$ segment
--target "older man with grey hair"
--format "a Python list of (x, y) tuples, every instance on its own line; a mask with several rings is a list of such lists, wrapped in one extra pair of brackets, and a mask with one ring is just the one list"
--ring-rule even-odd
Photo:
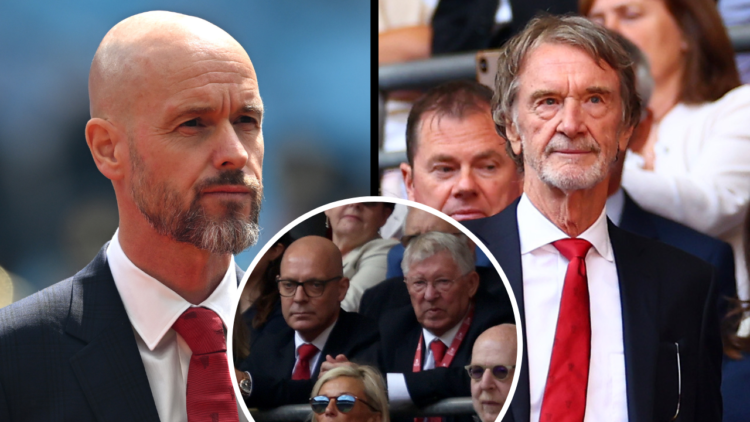
[(523, 197), (496, 216), (464, 223), (485, 242), (505, 271), (519, 304), (525, 330), (523, 365), (510, 411), (515, 422), (664, 420), (721, 421), (720, 373), (721, 345), (715, 309), (715, 284), (710, 264), (674, 248), (624, 231), (607, 222), (605, 210), (609, 173), (620, 151), (624, 150), (642, 113), (631, 58), (607, 30), (581, 17), (545, 17), (537, 18), (504, 46), (496, 82), (493, 113), (498, 132), (508, 140), (508, 150), (525, 172)]
[[(474, 267), (474, 256), (465, 239), (455, 235), (441, 232), (428, 232), (413, 239), (406, 249), (402, 265), (411, 305), (390, 312), (381, 318), (381, 343), (390, 401), (393, 407), (410, 403), (423, 406), (444, 398), (471, 396), (470, 383), (463, 367), (469, 363), (474, 340), (485, 330), (494, 325), (514, 322), (512, 311), (508, 301), (479, 289), (479, 278)], [(470, 415), (456, 420), (471, 420)]]

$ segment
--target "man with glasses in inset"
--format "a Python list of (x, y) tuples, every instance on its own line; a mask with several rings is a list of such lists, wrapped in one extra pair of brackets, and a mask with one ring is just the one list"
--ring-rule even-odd
[(488, 257), (470, 240), (463, 234), (459, 228), (441, 217), (419, 208), (409, 207), (404, 226), (401, 243), (393, 247), (388, 255), (388, 271), (386, 280), (366, 290), (361, 299), (359, 313), (378, 321), (392, 309), (411, 305), (411, 300), (405, 285), (401, 265), (405, 249), (411, 241), (420, 235), (432, 231), (448, 233), (463, 239), (469, 248), (475, 255), (475, 270), (479, 274), (480, 288), (485, 289), (501, 298), (502, 306), (510, 306), (510, 300), (498, 272), (491, 264)]
[[(474, 344), (471, 363), (465, 367), (471, 380), (472, 403), (478, 416), (477, 421), (486, 422), (495, 422), (508, 396), (515, 372), (515, 367), (517, 355), (517, 332), (515, 324), (503, 324), (498, 326), (491, 327), (479, 336)], [(513, 420), (508, 416), (503, 421)]]
[[(472, 347), (476, 338), (489, 327), (514, 321), (511, 306), (497, 306), (502, 301), (493, 295), (479, 289), (479, 277), (475, 271), (474, 257), (465, 240), (451, 234), (439, 232), (429, 232), (413, 239), (406, 249), (402, 265), (412, 306), (395, 310), (383, 316), (380, 322), (382, 339), (381, 345), (391, 407), (412, 403), (421, 407), (446, 398), (471, 396), (470, 383), (464, 368), (470, 361)], [(471, 421), (471, 417), (467, 416), (454, 419)]]
[(331, 360), (340, 357), (359, 363), (377, 365), (379, 334), (376, 323), (356, 313), (349, 313), (339, 307), (349, 287), (349, 280), (342, 275), (342, 258), (339, 249), (328, 239), (316, 236), (306, 236), (292, 243), (287, 250), (281, 262), (280, 275), (277, 280), (281, 301), (282, 313), (288, 325), (288, 329), (272, 333), (263, 333), (256, 341), (247, 359), (238, 368), (248, 376), (241, 385), (248, 407), (275, 407), (286, 404), (307, 403), (322, 362), (329, 356)]

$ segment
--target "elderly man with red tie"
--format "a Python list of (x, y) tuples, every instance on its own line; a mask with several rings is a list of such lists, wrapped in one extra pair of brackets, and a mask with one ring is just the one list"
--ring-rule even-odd
[[(465, 237), (441, 232), (429, 232), (412, 239), (405, 251), (402, 266), (411, 304), (389, 312), (380, 319), (381, 341), (381, 352), (383, 356), (383, 370), (387, 375), (389, 399), (392, 407), (411, 403), (424, 406), (446, 398), (471, 396), (470, 382), (464, 368), (470, 361), (473, 344), (477, 337), (490, 326), (515, 322), (508, 297), (498, 297), (479, 287), (479, 277), (475, 270), (473, 251), (468, 246)], [(472, 421), (472, 416), (454, 417), (458, 421)], [(441, 418), (430, 418), (431, 422)]]
[(632, 61), (624, 49), (606, 30), (580, 17), (539, 17), (503, 48), (496, 86), (493, 114), (498, 131), (508, 140), (507, 150), (524, 172), (524, 195), (497, 216), (464, 223), (487, 244), (507, 275), (520, 308), (525, 336), (518, 386), (510, 408), (514, 422), (668, 421), (721, 421), (720, 373), (721, 345), (715, 307), (715, 284), (710, 264), (674, 248), (618, 229), (607, 220), (605, 210), (609, 173), (620, 151), (625, 149), (640, 115), (641, 104), (636, 91)]

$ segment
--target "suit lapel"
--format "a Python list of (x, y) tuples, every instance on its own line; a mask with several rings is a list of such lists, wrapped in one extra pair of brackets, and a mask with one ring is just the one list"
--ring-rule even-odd
[(618, 273), (622, 311), (628, 416), (630, 420), (651, 420), (654, 413), (654, 382), (659, 343), (658, 318), (658, 298), (657, 283), (644, 267), (639, 257), (643, 252), (644, 246), (637, 247), (631, 240), (629, 234), (617, 228), (610, 221), (609, 230)]
[(70, 363), (85, 396), (97, 419), (102, 421), (125, 420), (159, 421), (158, 415), (148, 380), (137, 346), (133, 330), (116, 287), (106, 260), (106, 244), (92, 263), (76, 276), (73, 285), (70, 311), (65, 329), (66, 333), (88, 344), (70, 359)]
[[(516, 322), (522, 324), (523, 340), (523, 345), (527, 345), (526, 338), (522, 267), (517, 218), (517, 209), (520, 198), (519, 198), (497, 215), (485, 219), (463, 222), (484, 243), (497, 260), (511, 287), (518, 306), (520, 319)], [(528, 355), (525, 347), (523, 347), (521, 371), (517, 371), (518, 381), (511, 405), (511, 410), (515, 421), (528, 421), (530, 417), (530, 401), (528, 369)]]
[(348, 313), (342, 309), (340, 309), (339, 317), (330, 333), (315, 367), (311, 373), (311, 379), (317, 379), (323, 361), (325, 361), (327, 353), (331, 355), (335, 358), (338, 353), (345, 348), (347, 340), (357, 334), (348, 328), (350, 328)]

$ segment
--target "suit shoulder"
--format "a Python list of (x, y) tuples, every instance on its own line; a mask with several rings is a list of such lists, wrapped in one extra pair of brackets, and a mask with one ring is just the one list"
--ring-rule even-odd
[(713, 253), (732, 253), (731, 247), (728, 243), (697, 231), (689, 227), (657, 215), (652, 215), (652, 219), (659, 233), (659, 239), (674, 245), (675, 243), (667, 241), (674, 239), (675, 242), (679, 241), (680, 245), (684, 245), (683, 249), (701, 258), (705, 259)]
[(697, 272), (703, 275), (712, 273), (712, 265), (700, 258), (681, 249), (654, 239), (650, 239), (613, 226), (610, 231), (610, 235), (614, 250), (616, 261), (619, 254), (624, 254), (637, 253), (638, 259), (642, 261), (644, 265), (650, 265), (656, 267), (669, 267), (672, 271), (681, 272)]
[(0, 309), (0, 338), (16, 333), (42, 329), (58, 331), (62, 331), (70, 310), (72, 290), (74, 281), (73, 276), (31, 295), (17, 302)]

